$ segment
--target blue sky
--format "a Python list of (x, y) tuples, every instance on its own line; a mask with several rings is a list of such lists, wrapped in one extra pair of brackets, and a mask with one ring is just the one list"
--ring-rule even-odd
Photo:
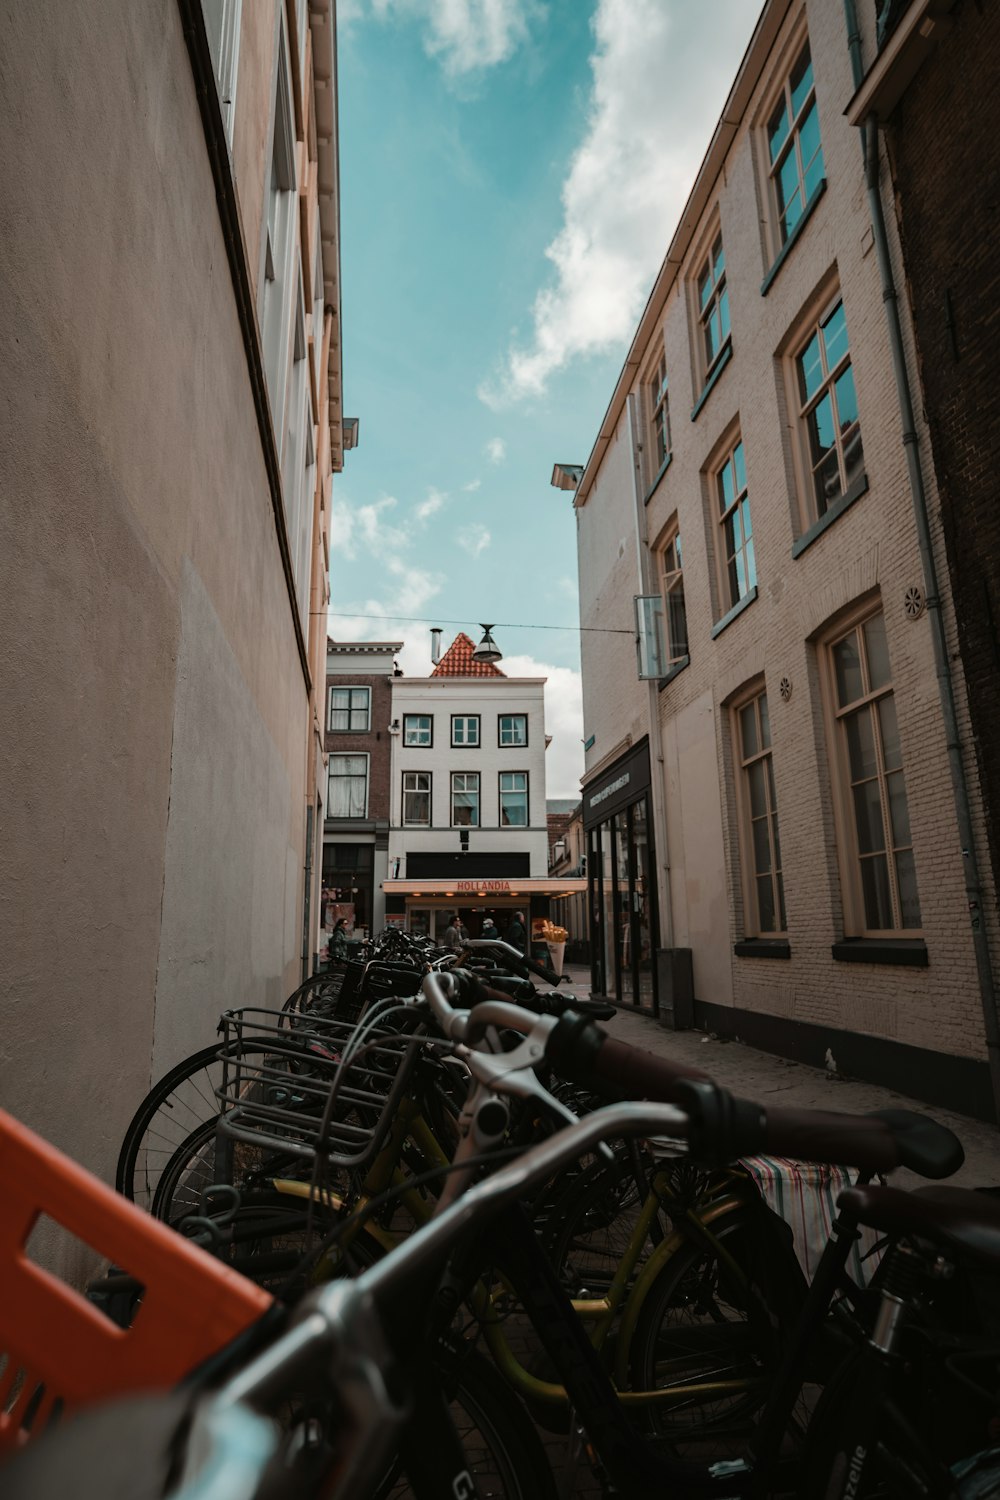
[(492, 621), (509, 675), (547, 676), (548, 796), (575, 796), (583, 768), (574, 520), (570, 495), (548, 485), (553, 461), (585, 463), (636, 323), (760, 11), (753, 0), (339, 0), (339, 53), (345, 414), (360, 418), (360, 441), (334, 483), (330, 634), (339, 639), (406, 639), (400, 663), (409, 675), (430, 670), (430, 625), (441, 625), (445, 647), (460, 628), (478, 640), (478, 622)]

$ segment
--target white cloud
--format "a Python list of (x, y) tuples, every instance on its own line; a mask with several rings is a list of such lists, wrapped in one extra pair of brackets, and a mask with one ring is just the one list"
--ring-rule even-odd
[(486, 445), (484, 450), (491, 463), (498, 465), (503, 462), (506, 456), (506, 445), (504, 440), (500, 437), (494, 437), (489, 440)]
[(419, 521), (424, 522), (441, 510), (447, 499), (447, 493), (431, 488), (426, 499), (417, 505), (415, 513), (416, 517)]
[(575, 357), (615, 350), (630, 338), (705, 151), (759, 9), (743, 0), (716, 0), (708, 7), (667, 4), (665, 0), (599, 0), (592, 23), (596, 44), (591, 60), (593, 78), (587, 134), (574, 156), (562, 191), (563, 224), (544, 253), (555, 269), (555, 278), (538, 292), (532, 310), (531, 339), (509, 349), (498, 372), (480, 386), (479, 396), (494, 409), (543, 392), (550, 377)]
[(580, 780), (584, 772), (582, 689), (581, 674), (573, 669), (549, 665), (530, 656), (505, 656), (499, 666), (508, 677), (546, 677), (545, 712), (546, 733), (553, 737), (545, 757), (547, 798), (580, 797)]
[(463, 491), (467, 493), (473, 493), (479, 490), (481, 486), (481, 479), (477, 478), (463, 485)]
[(445, 73), (453, 77), (486, 69), (507, 61), (529, 37), (530, 24), (545, 14), (538, 0), (372, 0), (373, 11), (380, 20), (392, 16), (415, 19), (421, 24), (426, 53), (440, 61)]
[(489, 545), (492, 537), (486, 527), (478, 523), (466, 526), (457, 536), (457, 540), (460, 546), (474, 558), (478, 558)]

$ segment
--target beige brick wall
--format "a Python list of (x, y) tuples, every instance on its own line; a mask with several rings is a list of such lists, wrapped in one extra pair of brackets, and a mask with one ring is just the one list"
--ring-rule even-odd
[[(769, 92), (794, 60), (803, 7), (792, 5), (767, 59), (656, 330), (638, 364), (643, 373), (662, 335), (670, 380), (672, 462), (645, 506), (653, 541), (677, 518), (683, 546), (690, 662), (659, 694), (665, 761), (673, 917), (677, 944), (693, 947), (697, 998), (968, 1056), (983, 1057), (982, 1020), (928, 614), (911, 621), (903, 606), (907, 589), (924, 586), (858, 134), (842, 117), (853, 88), (842, 8), (813, 0), (807, 7), (827, 188), (765, 297), (760, 288), (772, 259), (762, 221), (767, 209), (758, 140)], [(888, 639), (929, 968), (859, 965), (834, 961), (830, 944), (845, 935), (824, 708), (813, 636), (866, 594), (880, 597)], [(840, 284), (857, 391), (869, 491), (795, 559), (791, 546), (802, 531), (781, 352), (822, 284)], [(732, 944), (744, 936), (739, 845), (726, 700), (759, 675), (767, 685), (791, 953), (790, 961), (740, 958)], [(578, 512), (582, 624), (627, 628), (638, 583), (626, 412)], [(737, 426), (743, 437), (759, 596), (713, 641), (712, 626), (723, 614), (712, 553), (718, 529), (704, 468), (724, 437)], [(585, 733), (595, 735), (588, 774), (617, 746), (648, 731), (647, 693), (636, 680), (633, 643), (628, 636), (583, 634)], [(701, 392), (691, 348), (690, 285), (717, 221), (726, 253), (733, 355), (694, 421), (690, 414)], [(783, 676), (793, 685), (787, 704), (778, 693)], [(928, 474), (932, 514), (937, 491)], [(967, 723), (959, 680), (960, 719)], [(931, 529), (940, 550), (937, 516)]]

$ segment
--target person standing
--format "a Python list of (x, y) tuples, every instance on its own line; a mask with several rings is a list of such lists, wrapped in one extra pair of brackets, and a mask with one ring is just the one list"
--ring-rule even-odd
[(328, 956), (331, 961), (339, 961), (346, 958), (348, 942), (345, 919), (339, 918), (336, 923), (328, 945)]
[(491, 917), (487, 916), (482, 923), (481, 936), (484, 940), (492, 940), (499, 937), (498, 931)]
[(513, 947), (523, 954), (527, 948), (527, 933), (522, 912), (515, 911), (511, 922), (507, 930), (506, 941)]
[(459, 920), (456, 913), (450, 913), (448, 923), (443, 935), (443, 945), (447, 948), (457, 951), (461, 946), (461, 936), (458, 924)]

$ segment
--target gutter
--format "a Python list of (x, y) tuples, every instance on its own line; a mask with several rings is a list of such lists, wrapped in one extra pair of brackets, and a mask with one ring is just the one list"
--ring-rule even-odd
[[(977, 860), (969, 794), (956, 711), (954, 689), (928, 517), (928, 506), (909, 378), (907, 372), (897, 291), (895, 286), (879, 182), (878, 115), (872, 111), (861, 124), (867, 190), (902, 427), (902, 435), (922, 568), (951, 780), (962, 855), (963, 871), (984, 1023), (985, 1036), (996, 1119), (1000, 1122), (1000, 1017), (984, 916), (984, 893)], [(856, 90), (861, 84), (860, 42), (854, 0), (843, 0)]]

